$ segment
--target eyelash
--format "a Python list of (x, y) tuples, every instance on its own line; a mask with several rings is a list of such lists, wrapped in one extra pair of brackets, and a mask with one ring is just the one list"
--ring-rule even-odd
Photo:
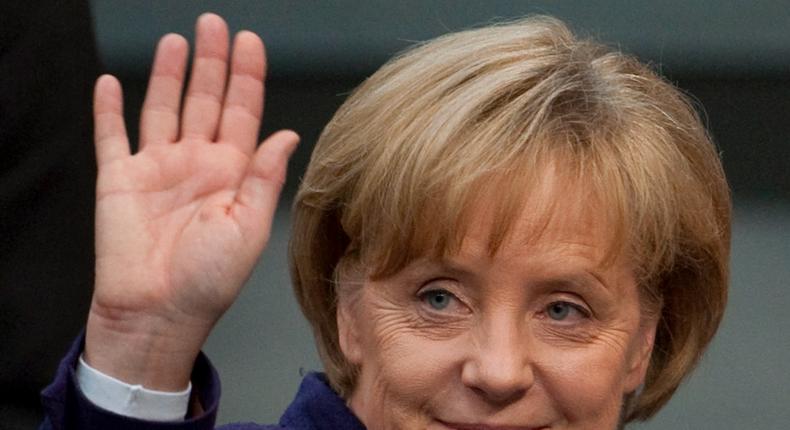
[[(466, 306), (456, 295), (444, 288), (430, 288), (418, 292), (417, 297), (420, 302), (430, 308), (429, 311), (439, 313), (444, 313), (446, 307), (451, 306), (454, 300), (457, 306)], [(542, 311), (543, 315), (559, 324), (572, 325), (573, 323), (566, 322), (567, 317), (560, 320), (555, 319), (549, 316), (549, 312), (552, 307), (558, 305), (563, 305), (568, 307), (569, 309), (578, 313), (581, 320), (589, 320), (592, 316), (592, 312), (584, 306), (569, 300), (555, 300), (548, 304)], [(435, 294), (442, 294), (447, 296), (450, 301), (441, 309), (436, 308), (427, 301)], [(427, 281), (424, 285), (429, 285), (435, 282), (445, 281), (442, 279)]]
[[(439, 315), (449, 316), (451, 314), (464, 314), (470, 312), (468, 305), (464, 300), (460, 299), (458, 295), (450, 291), (450, 288), (444, 288), (444, 284), (454, 284), (456, 281), (450, 278), (440, 278), (431, 279), (421, 283), (421, 289), (417, 292), (416, 296), (419, 303), (427, 312)], [(444, 307), (438, 309), (429, 303), (430, 298), (440, 293), (448, 298)]]
[[(457, 303), (461, 303), (457, 296), (450, 292), (445, 289), (439, 288), (434, 288), (419, 292), (417, 296), (420, 301), (425, 304), (432, 307), (428, 302), (430, 298), (440, 294), (446, 296), (449, 300), (445, 307), (450, 306), (452, 301), (456, 301)], [(445, 308), (439, 309), (435, 309), (435, 308), (431, 310), (438, 312), (441, 312)]]
[(559, 323), (563, 323), (566, 319), (559, 320), (555, 319), (548, 315), (552, 307), (558, 305), (562, 305), (566, 306), (570, 309), (575, 311), (579, 314), (582, 319), (588, 319), (591, 317), (591, 313), (588, 309), (583, 306), (573, 302), (566, 300), (558, 300), (552, 302), (545, 307), (544, 311), (547, 317)]

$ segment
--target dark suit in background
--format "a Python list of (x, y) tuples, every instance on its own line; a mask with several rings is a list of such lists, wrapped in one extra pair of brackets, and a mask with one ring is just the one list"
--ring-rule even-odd
[(97, 76), (98, 64), (88, 1), (79, 0), (5, 0), (0, 6), (0, 429), (33, 428), (40, 419), (39, 391), (51, 380), (58, 360), (85, 321), (93, 282), (93, 229), (96, 169), (92, 143), (91, 99), (93, 82)]

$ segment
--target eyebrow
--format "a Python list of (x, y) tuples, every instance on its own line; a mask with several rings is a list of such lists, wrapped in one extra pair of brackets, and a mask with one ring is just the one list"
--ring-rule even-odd
[(422, 275), (425, 272), (437, 270), (445, 271), (454, 276), (476, 277), (476, 275), (473, 271), (466, 269), (463, 265), (446, 258), (421, 258), (414, 261), (405, 267), (404, 266), (404, 271), (411, 272), (417, 272)]
[[(614, 285), (605, 281), (604, 277), (595, 270), (587, 269), (578, 269), (571, 272), (548, 276), (537, 280), (534, 284), (547, 286), (569, 284), (587, 290), (602, 290), (608, 293), (615, 293)], [(445, 257), (438, 258), (424, 258), (416, 260), (404, 268), (407, 271), (412, 272), (413, 275), (423, 275), (427, 272), (434, 270), (439, 270), (444, 271), (453, 276), (461, 276), (475, 279), (479, 277), (475, 272), (468, 269), (462, 264)]]
[(614, 286), (604, 281), (603, 277), (599, 274), (593, 271), (585, 270), (556, 276), (548, 277), (537, 282), (538, 285), (550, 286), (563, 285), (571, 285), (577, 288), (590, 291), (603, 291), (609, 294), (615, 293)]

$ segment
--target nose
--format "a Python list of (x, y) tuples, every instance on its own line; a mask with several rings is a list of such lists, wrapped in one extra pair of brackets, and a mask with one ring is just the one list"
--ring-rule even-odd
[(497, 404), (508, 404), (516, 401), (525, 395), (534, 382), (534, 376), (532, 367), (530, 363), (528, 341), (518, 322), (513, 319), (501, 317), (484, 323), (482, 329), (477, 332), (476, 344), (473, 351), (463, 365), (461, 378), (463, 383), (490, 403)]

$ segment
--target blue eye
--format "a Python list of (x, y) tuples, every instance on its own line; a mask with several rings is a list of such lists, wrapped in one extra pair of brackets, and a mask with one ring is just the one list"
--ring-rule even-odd
[(550, 304), (546, 310), (546, 314), (552, 319), (558, 321), (562, 321), (566, 319), (572, 312), (576, 312), (580, 314), (584, 314), (577, 306), (567, 302), (555, 302)]
[(450, 303), (453, 298), (452, 294), (444, 290), (431, 290), (423, 293), (422, 298), (429, 306), (436, 310), (444, 310)]

